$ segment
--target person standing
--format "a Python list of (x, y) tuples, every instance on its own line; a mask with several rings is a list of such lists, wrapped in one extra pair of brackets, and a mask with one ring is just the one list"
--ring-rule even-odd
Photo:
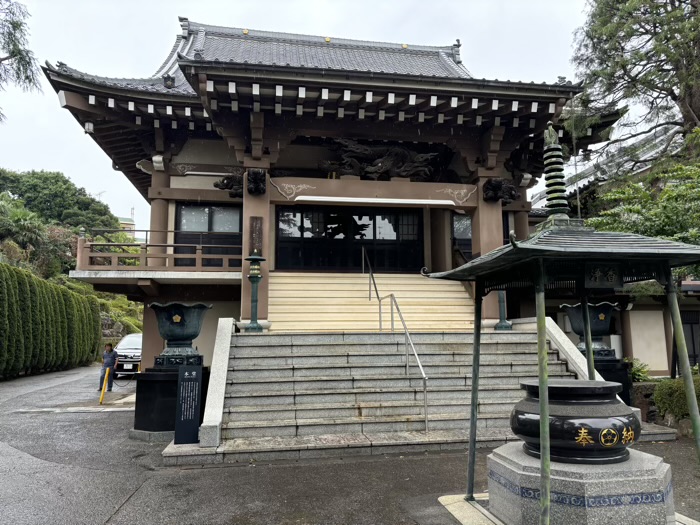
[(110, 343), (105, 343), (105, 350), (102, 357), (102, 366), (101, 370), (99, 392), (103, 388), (106, 369), (109, 367), (110, 371), (108, 378), (108, 386), (107, 391), (112, 391), (114, 371), (118, 362), (118, 353), (113, 350), (113, 345)]

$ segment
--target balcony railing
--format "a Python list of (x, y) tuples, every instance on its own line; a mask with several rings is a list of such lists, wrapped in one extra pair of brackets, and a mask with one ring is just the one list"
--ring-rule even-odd
[[(176, 272), (190, 271), (207, 272), (240, 271), (242, 258), (241, 234), (235, 233), (186, 232), (171, 230), (132, 230), (128, 232), (121, 230), (94, 230), (90, 237), (81, 237), (78, 241), (77, 260), (76, 269), (96, 271), (142, 271), (146, 270)], [(124, 237), (133, 237), (133, 241)]]

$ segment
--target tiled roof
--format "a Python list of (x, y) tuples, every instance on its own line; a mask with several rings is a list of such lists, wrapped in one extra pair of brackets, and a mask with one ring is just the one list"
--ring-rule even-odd
[[(459, 44), (443, 47), (418, 46), (302, 35), (232, 28), (200, 24), (181, 18), (182, 34), (178, 35), (169, 55), (153, 76), (148, 78), (112, 78), (84, 73), (59, 62), (54, 66), (47, 63), (48, 69), (69, 77), (112, 88), (164, 95), (195, 97), (195, 93), (181, 71), (178, 60), (214, 62), (350, 72), (379, 73), (417, 77), (468, 79), (472, 76), (461, 64), (459, 56)], [(163, 78), (166, 74), (174, 77), (174, 87), (166, 87)]]
[(443, 47), (418, 46), (402, 44), (365, 41), (261, 31), (205, 25), (181, 19), (183, 30), (193, 42), (182, 55), (189, 60), (209, 62), (226, 62), (236, 64), (243, 64), (355, 72), (380, 73), (421, 77), (452, 78), (471, 78), (469, 72), (462, 66), (459, 56), (459, 44)]

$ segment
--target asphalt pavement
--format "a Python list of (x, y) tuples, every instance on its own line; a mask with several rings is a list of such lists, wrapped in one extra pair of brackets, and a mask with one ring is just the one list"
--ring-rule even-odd
[[(380, 524), (453, 525), (458, 523), (437, 500), (440, 496), (465, 492), (466, 454), (457, 452), (432, 454), (318, 460), (188, 468), (163, 467), (160, 453), (165, 445), (129, 440), (127, 431), (133, 426), (133, 405), (128, 402), (136, 384), (120, 377), (112, 393), (107, 393), (104, 407), (97, 405), (99, 367), (89, 367), (0, 383), (0, 524), (247, 524), (302, 525)], [(674, 444), (638, 444), (639, 450), (663, 456), (673, 467), (676, 511), (700, 520), (699, 473), (692, 441), (686, 438)], [(485, 462), (489, 449), (478, 449), (476, 491), (486, 491)]]

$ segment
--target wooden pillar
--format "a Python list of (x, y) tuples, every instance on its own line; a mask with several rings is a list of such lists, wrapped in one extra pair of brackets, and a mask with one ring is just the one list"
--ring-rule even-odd
[(525, 240), (529, 235), (529, 225), (528, 212), (524, 211), (518, 211), (514, 213), (515, 219), (514, 229), (516, 236), (516, 240)]
[[(271, 224), (271, 216), (269, 175), (266, 174), (266, 192), (262, 195), (252, 195), (247, 192), (249, 171), (244, 174), (243, 220), (242, 225), (243, 238), (242, 247), (242, 255), (243, 259), (252, 254), (253, 247), (251, 237), (251, 218), (260, 217), (262, 221), (262, 227), (260, 228), (262, 253), (259, 254), (269, 261), (271, 246), (269, 233)], [(262, 279), (259, 284), (258, 291), (258, 321), (268, 320), (269, 278), (269, 265), (267, 261), (261, 264), (261, 273)], [(241, 312), (241, 320), (250, 320), (251, 308), (251, 284), (247, 278), (250, 266), (247, 261), (242, 261)], [(262, 161), (243, 162), (245, 168), (259, 168), (267, 170), (269, 166)]]
[[(474, 257), (483, 255), (503, 245), (503, 231), (502, 208), (501, 202), (484, 202), (483, 197), (483, 184), (491, 177), (500, 175), (500, 170), (489, 170), (478, 168), (478, 191), (477, 208), (473, 216), (472, 231), (473, 253)], [(494, 320), (499, 319), (498, 298), (496, 293), (491, 293), (484, 297), (483, 306), (483, 318)]]
[[(148, 237), (148, 243), (153, 244), (166, 244), (168, 240), (167, 234), (168, 218), (168, 200), (155, 198), (151, 202), (150, 227), (151, 232)], [(170, 177), (167, 173), (154, 171), (151, 177), (151, 189), (156, 190), (168, 188), (170, 184)], [(153, 258), (148, 260), (148, 266), (165, 266), (165, 260), (161, 258)], [(151, 248), (151, 253), (166, 253), (166, 249), (162, 247)]]

